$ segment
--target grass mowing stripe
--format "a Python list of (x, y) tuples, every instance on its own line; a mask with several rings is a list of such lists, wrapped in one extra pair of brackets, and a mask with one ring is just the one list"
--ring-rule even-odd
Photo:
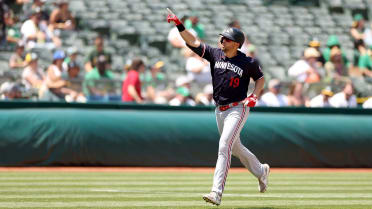
[[(94, 207), (98, 208), (117, 207), (139, 207), (139, 206), (143, 207), (160, 206), (166, 207), (189, 206), (206, 206), (206, 203), (199, 201), (155, 201), (150, 201), (87, 201), (65, 202), (58, 201), (56, 202), (31, 202), (27, 201), (19, 202), (2, 202), (0, 207), (10, 207), (14, 208), (21, 207), (47, 207), (51, 208), (60, 207)], [(357, 205), (364, 205), (367, 207), (372, 205), (372, 200), (336, 200), (338, 201), (330, 200), (319, 201), (309, 200), (271, 200), (267, 201), (259, 200), (247, 200), (249, 201), (241, 200), (223, 200), (224, 207), (243, 207), (247, 206), (252, 207), (254, 206), (259, 207), (289, 206), (304, 205), (308, 206), (331, 205), (329, 206), (336, 205), (348, 206)]]
[[(55, 208), (112, 208), (116, 207), (125, 208), (192, 208), (199, 209), (209, 205), (202, 201), (201, 196), (210, 190), (212, 182), (213, 173), (146, 173), (84, 172), (80, 173), (54, 172), (47, 173), (43, 172), (0, 172), (0, 207), (17, 208), (28, 207), (40, 208), (44, 207)], [(357, 179), (355, 173), (287, 173), (287, 174), (271, 172), (269, 190), (264, 195), (257, 192), (257, 180), (248, 173), (230, 173), (223, 199), (221, 208), (250, 208), (255, 207), (294, 208), (368, 208), (372, 203), (372, 173), (358, 173)]]

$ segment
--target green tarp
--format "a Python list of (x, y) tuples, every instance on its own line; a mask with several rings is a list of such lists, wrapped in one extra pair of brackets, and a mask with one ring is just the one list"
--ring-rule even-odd
[[(0, 166), (39, 166), (62, 165), (127, 166), (214, 166), (217, 158), (218, 143), (219, 137), (214, 116), (213, 108), (174, 108), (157, 106), (113, 105), (114, 106), (97, 105), (93, 108), (87, 104), (80, 106), (53, 104), (45, 105), (41, 107), (25, 108), (27, 103), (15, 105), (9, 108), (7, 103), (0, 106)], [(288, 167), (372, 167), (372, 116), (371, 111), (338, 109), (339, 110), (299, 109), (289, 108), (285, 111), (274, 108), (257, 108), (252, 110), (245, 126), (241, 134), (242, 143), (255, 154), (262, 162), (266, 162), (273, 166)], [(240, 162), (234, 158), (232, 166), (241, 166)]]

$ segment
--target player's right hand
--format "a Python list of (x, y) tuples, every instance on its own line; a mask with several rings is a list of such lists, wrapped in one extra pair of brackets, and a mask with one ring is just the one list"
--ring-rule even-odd
[(167, 18), (167, 22), (170, 23), (172, 21), (176, 24), (174, 25), (178, 25), (182, 24), (180, 20), (178, 18), (171, 10), (167, 8), (169, 14), (168, 14)]
[(251, 94), (251, 95), (247, 97), (247, 98), (243, 100), (243, 104), (244, 106), (253, 107), (255, 106), (258, 99), (258, 98), (255, 94)]

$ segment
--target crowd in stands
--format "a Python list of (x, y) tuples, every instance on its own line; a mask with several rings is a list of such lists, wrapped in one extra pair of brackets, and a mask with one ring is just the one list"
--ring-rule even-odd
[[(105, 38), (98, 34), (94, 39), (92, 52), (80, 51), (76, 46), (63, 50), (64, 43), (59, 36), (63, 31), (76, 31), (78, 26), (74, 17), (69, 10), (69, 1), (56, 1), (54, 10), (48, 12), (43, 6), (46, 0), (31, 0), (15, 1), (23, 7), (18, 13), (8, 5), (8, 1), (0, 0), (1, 28), (0, 39), (0, 46), (14, 46), (14, 52), (9, 59), (9, 70), (21, 72), (19, 82), (10, 80), (0, 82), (0, 92), (2, 100), (25, 99), (49, 101), (84, 102), (102, 102), (111, 101), (143, 104), (144, 103), (167, 104), (174, 106), (185, 105), (193, 106), (198, 105), (213, 105), (211, 79), (209, 63), (188, 49), (175, 27), (170, 30), (168, 36), (169, 44), (185, 59), (184, 74), (173, 80), (169, 79), (166, 72), (167, 63), (163, 62), (160, 57), (156, 63), (147, 63), (146, 58), (139, 56), (128, 60), (124, 65), (119, 81), (112, 71), (112, 55), (105, 47)], [(355, 92), (363, 88), (366, 83), (372, 84), (372, 29), (362, 14), (355, 14), (353, 23), (350, 28), (350, 35), (354, 43), (354, 52), (353, 61), (348, 59), (337, 36), (331, 35), (326, 43), (321, 43), (315, 36), (303, 50), (303, 54), (288, 70), (289, 82), (274, 78), (268, 81), (265, 89), (259, 96), (258, 106), (282, 107), (286, 106), (309, 107), (357, 107), (357, 98)], [(197, 13), (181, 18), (186, 28), (202, 40), (206, 38), (205, 27), (199, 21)], [(247, 55), (257, 59), (256, 48), (249, 40), (249, 34), (246, 34), (246, 41), (240, 50)], [(52, 61), (44, 70), (39, 63), (40, 54), (34, 49), (51, 51)], [(359, 102), (365, 108), (372, 108), (372, 97), (363, 99)], [(236, 20), (230, 20), (229, 27), (245, 28)], [(16, 27), (16, 22), (21, 22), (20, 27)], [(79, 57), (85, 57), (84, 62), (80, 61)]]

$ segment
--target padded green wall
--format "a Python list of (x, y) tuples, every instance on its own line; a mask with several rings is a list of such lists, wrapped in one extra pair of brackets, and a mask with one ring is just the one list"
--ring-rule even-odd
[[(0, 166), (57, 165), (158, 166), (214, 166), (217, 158), (218, 142), (219, 138), (214, 117), (213, 107), (199, 107), (189, 108), (185, 107), (143, 106), (116, 104), (85, 104), (35, 103), (22, 102), (16, 103), (2, 102), (0, 106)], [(242, 143), (255, 154), (263, 162), (267, 162), (273, 166), (290, 167), (372, 167), (372, 112), (368, 110), (284, 108), (255, 108), (251, 113), (241, 134)], [(240, 167), (240, 162), (235, 158), (232, 165)]]

